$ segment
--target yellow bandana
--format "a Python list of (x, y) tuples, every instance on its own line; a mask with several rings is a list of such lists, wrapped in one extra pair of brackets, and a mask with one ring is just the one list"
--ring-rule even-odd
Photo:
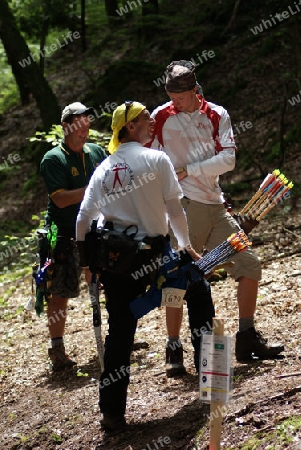
[[(120, 144), (118, 137), (119, 131), (124, 127), (126, 123), (129, 122), (136, 118), (145, 108), (147, 107), (138, 102), (134, 101), (130, 106), (126, 107), (125, 103), (119, 106), (114, 110), (112, 120), (111, 126), (113, 133), (112, 137), (108, 146), (108, 149), (111, 154), (115, 152)], [(127, 108), (127, 122), (125, 122), (126, 110)]]

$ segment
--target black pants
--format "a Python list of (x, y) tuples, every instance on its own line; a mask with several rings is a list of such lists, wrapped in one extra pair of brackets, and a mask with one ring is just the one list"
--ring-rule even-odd
[(106, 306), (109, 317), (108, 321), (109, 327), (105, 342), (104, 361), (104, 371), (100, 377), (99, 394), (99, 404), (101, 412), (106, 413), (118, 414), (124, 415), (126, 407), (127, 387), (129, 383), (130, 360), (130, 356), (137, 324), (137, 320), (130, 311), (129, 302), (145, 291), (145, 285), (142, 280), (135, 280), (129, 275), (117, 275), (106, 272), (101, 273), (101, 281), (104, 285), (106, 298)]
[(203, 278), (200, 279), (191, 283), (184, 297), (187, 303), (190, 331), (191, 329), (191, 341), (194, 348), (194, 362), (197, 372), (199, 372), (199, 364), (201, 340), (202, 334), (212, 330), (212, 320), (215, 315), (215, 309), (212, 300), (210, 284)]
[[(109, 316), (109, 330), (105, 341), (104, 370), (100, 378), (99, 393), (99, 404), (101, 413), (110, 413), (116, 415), (124, 415), (126, 408), (127, 388), (129, 383), (130, 361), (130, 356), (137, 324), (137, 319), (132, 315), (129, 305), (131, 301), (144, 292), (145, 286), (145, 280), (135, 280), (130, 276), (111, 274), (105, 271), (101, 276), (101, 280), (104, 286), (107, 300), (106, 306)], [(194, 358), (197, 371), (199, 370), (199, 358), (201, 334), (211, 329), (214, 310), (209, 283), (201, 277), (188, 288), (185, 296), (188, 310), (192, 344), (194, 348)]]

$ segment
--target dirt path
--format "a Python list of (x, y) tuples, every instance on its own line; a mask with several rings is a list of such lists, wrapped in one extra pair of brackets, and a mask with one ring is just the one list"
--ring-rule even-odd
[[(110, 450), (207, 449), (209, 436), (208, 407), (198, 400), (198, 379), (194, 370), (186, 314), (182, 335), (185, 351), (185, 364), (189, 374), (179, 379), (167, 379), (165, 375), (165, 336), (164, 313), (162, 309), (153, 311), (139, 321), (136, 342), (148, 342), (148, 348), (141, 348), (133, 352), (126, 418), (129, 424), (128, 431), (116, 436), (105, 437), (99, 427), (98, 386), (99, 368), (91, 319), (91, 312), (85, 284), (80, 299), (70, 301), (66, 332), (66, 346), (71, 356), (78, 361), (77, 369), (70, 373), (53, 374), (49, 368), (47, 356), (49, 341), (45, 318), (40, 319), (33, 315), (16, 314), (17, 307), (26, 304), (31, 288), (31, 279), (21, 281), (4, 312), (5, 316), (0, 325), (2, 338), (1, 347), (0, 390), (1, 400), (0, 419), (0, 449), (36, 449), (46, 450), (58, 448), (66, 450)], [(254, 250), (263, 262), (263, 277), (260, 287), (256, 319), (258, 327), (270, 340), (282, 340), (285, 345), (284, 358), (246, 365), (233, 362), (233, 388), (231, 400), (227, 407), (223, 422), (222, 449), (301, 449), (301, 276), (301, 248), (300, 213), (290, 217), (277, 218), (260, 224), (253, 234), (254, 243), (265, 241), (265, 245), (254, 245)], [(225, 320), (225, 333), (234, 337), (237, 327), (236, 285), (234, 281), (228, 278), (211, 286), (217, 315)], [(106, 327), (106, 312), (102, 304), (104, 331)]]

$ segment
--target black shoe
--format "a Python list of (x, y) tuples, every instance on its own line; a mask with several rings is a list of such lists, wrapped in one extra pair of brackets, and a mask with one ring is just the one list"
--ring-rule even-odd
[(267, 359), (272, 358), (276, 356), (284, 350), (284, 346), (280, 343), (270, 344), (267, 343), (267, 339), (263, 338), (260, 332), (256, 331), (254, 327), (249, 329), (241, 332), (237, 332), (236, 336), (235, 353), (237, 361), (250, 361), (256, 359)]
[(137, 341), (133, 343), (132, 350), (135, 351), (142, 349), (149, 349), (149, 344), (147, 342), (143, 341)]
[(120, 431), (125, 429), (127, 424), (123, 415), (116, 415), (108, 413), (103, 413), (100, 421), (101, 425), (102, 428), (106, 431)]
[(167, 344), (166, 349), (166, 373), (167, 377), (172, 377), (186, 374), (186, 370), (183, 363), (183, 348), (181, 344), (180, 345), (176, 342), (175, 342), (171, 344)]

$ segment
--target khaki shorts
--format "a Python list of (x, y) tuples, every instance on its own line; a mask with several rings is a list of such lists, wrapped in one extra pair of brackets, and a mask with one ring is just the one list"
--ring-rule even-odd
[[(226, 240), (230, 235), (237, 232), (240, 228), (238, 224), (226, 210), (223, 204), (204, 204), (183, 197), (182, 204), (186, 212), (189, 229), (189, 234), (192, 246), (201, 255), (204, 249), (209, 251), (216, 247), (222, 242)], [(230, 275), (237, 281), (242, 276), (259, 281), (261, 278), (261, 266), (259, 260), (250, 249), (232, 256), (231, 260), (234, 264), (226, 264), (225, 268)], [(172, 246), (177, 246), (176, 241), (171, 231), (172, 241)]]

